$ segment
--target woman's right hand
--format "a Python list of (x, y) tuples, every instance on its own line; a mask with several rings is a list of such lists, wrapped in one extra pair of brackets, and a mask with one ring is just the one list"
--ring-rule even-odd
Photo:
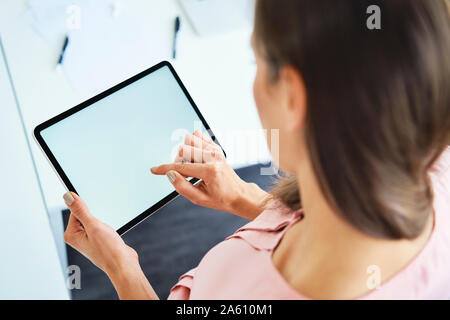
[[(252, 220), (262, 212), (267, 205), (267, 200), (268, 194), (253, 183), (247, 183), (241, 179), (227, 163), (221, 148), (208, 137), (199, 130), (192, 134), (188, 134), (185, 139), (184, 143), (180, 148), (174, 163), (170, 164), (164, 164), (151, 169), (152, 173), (158, 175), (167, 175), (168, 179), (174, 186), (177, 192), (185, 197), (195, 204), (218, 210), (228, 211), (242, 217)], [(194, 177), (202, 180), (194, 187), (185, 177)]]

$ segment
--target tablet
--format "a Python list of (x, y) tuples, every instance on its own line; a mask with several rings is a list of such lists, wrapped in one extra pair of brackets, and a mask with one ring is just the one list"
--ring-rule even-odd
[[(94, 216), (113, 227), (119, 234), (123, 234), (179, 195), (166, 177), (151, 174), (150, 167), (173, 162), (179, 146), (183, 143), (185, 135), (199, 129), (209, 133), (213, 141), (219, 143), (170, 63), (164, 61), (37, 126), (33, 132), (38, 143), (68, 190), (75, 192), (85, 201)], [(190, 179), (191, 183), (196, 183), (197, 179)]]

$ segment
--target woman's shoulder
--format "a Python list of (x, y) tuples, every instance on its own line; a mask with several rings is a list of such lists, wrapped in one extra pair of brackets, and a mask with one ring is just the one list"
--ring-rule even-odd
[(446, 149), (437, 160), (430, 172), (430, 177), (432, 185), (434, 196), (435, 226), (436, 224), (437, 229), (443, 228), (442, 232), (450, 234), (450, 196), (450, 146), (446, 148)]
[(446, 185), (450, 185), (450, 146), (447, 146), (435, 163), (430, 171), (430, 175), (434, 183), (438, 182), (442, 183)]
[(434, 210), (434, 224), (432, 233), (425, 246), (419, 254), (402, 270), (379, 288), (382, 290), (375, 290), (363, 298), (369, 299), (405, 298), (420, 299), (436, 299), (449, 298), (450, 278), (450, 274), (448, 271), (450, 264), (450, 253), (448, 249), (450, 246), (450, 147), (447, 147), (435, 163), (430, 173), (434, 196), (433, 204)]
[(288, 208), (277, 200), (274, 200), (263, 212), (252, 221), (241, 227), (234, 233), (225, 239), (239, 239), (244, 241), (255, 249), (260, 250), (273, 250), (282, 237), (288, 226), (302, 219), (303, 217), (303, 211), (302, 209), (294, 211)]
[(248, 230), (274, 231), (278, 230), (287, 225), (298, 220), (302, 217), (303, 213), (302, 209), (294, 211), (285, 206), (283, 203), (276, 199), (271, 201), (267, 208), (263, 211), (252, 221), (238, 229), (237, 231)]

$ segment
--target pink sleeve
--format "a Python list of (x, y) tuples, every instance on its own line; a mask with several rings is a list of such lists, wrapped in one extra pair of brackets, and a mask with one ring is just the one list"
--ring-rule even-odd
[(181, 286), (177, 286), (177, 287), (172, 288), (170, 294), (167, 299), (170, 300), (189, 300), (190, 293), (190, 289)]
[(180, 277), (178, 283), (173, 286), (170, 291), (170, 293), (168, 297), (168, 300), (189, 300), (194, 277), (194, 275), (196, 268), (194, 268), (189, 271)]

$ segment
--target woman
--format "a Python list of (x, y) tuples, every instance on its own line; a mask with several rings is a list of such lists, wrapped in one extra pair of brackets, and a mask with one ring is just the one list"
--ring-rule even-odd
[[(178, 192), (196, 204), (231, 212), (252, 221), (209, 251), (196, 268), (186, 273), (172, 289), (169, 299), (199, 299), (408, 298), (450, 298), (450, 195), (450, 26), (448, 10), (445, 0), (395, 0), (377, 1), (381, 10), (381, 29), (369, 29), (366, 23), (369, 16), (366, 12), (372, 1), (298, 0), (256, 0), (255, 30), (251, 40), (257, 61), (254, 95), (262, 125), (269, 130), (279, 130), (279, 166), (287, 174), (268, 195), (255, 185), (242, 182), (227, 164), (218, 148), (200, 132), (188, 135), (175, 163), (152, 168), (152, 174), (166, 175)], [(64, 198), (72, 213), (64, 239), (107, 273), (121, 298), (159, 299), (140, 268), (136, 252), (125, 244), (113, 229), (96, 219), (76, 193), (66, 193)], [(184, 177), (202, 178), (202, 183), (194, 188)], [(204, 155), (202, 163), (193, 163), (190, 155), (196, 152)]]

